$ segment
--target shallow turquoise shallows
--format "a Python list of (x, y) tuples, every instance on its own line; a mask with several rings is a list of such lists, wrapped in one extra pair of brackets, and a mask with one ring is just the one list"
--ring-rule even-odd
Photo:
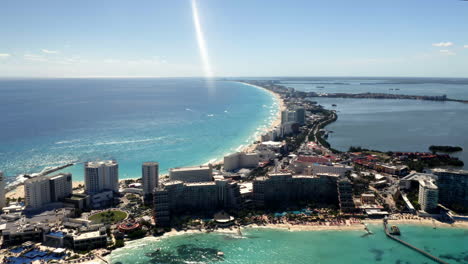
[[(6, 79), (0, 80), (0, 171), (4, 171), (10, 179), (19, 174), (37, 172), (48, 166), (55, 166), (72, 162), (79, 162), (108, 159), (116, 159), (119, 163), (120, 178), (141, 177), (141, 164), (145, 161), (159, 161), (162, 173), (171, 167), (203, 164), (235, 151), (239, 147), (253, 142), (255, 134), (270, 123), (277, 113), (278, 109), (277, 103), (273, 96), (264, 90), (234, 82), (218, 81), (209, 82), (200, 79), (182, 78), (166, 79), (24, 79), (20, 80)], [(66, 169), (73, 173), (73, 179), (78, 181), (83, 179), (83, 164)]]
[[(243, 236), (216, 233), (204, 234), (189, 234), (165, 238), (158, 241), (154, 238), (138, 240), (128, 243), (126, 247), (113, 252), (109, 258), (113, 264), (124, 263), (146, 264), (151, 263), (167, 264), (184, 263), (234, 263), (238, 264), (255, 263), (276, 263), (280, 264), (299, 263), (308, 264), (312, 263), (329, 264), (355, 263), (364, 264), (378, 263), (395, 264), (436, 263), (431, 260), (387, 238), (383, 232), (381, 225), (371, 225), (370, 229), (376, 234), (364, 237), (364, 231), (315, 231), (293, 232), (270, 229), (250, 229), (243, 231)], [(426, 251), (450, 263), (468, 263), (468, 252), (466, 246), (468, 242), (468, 230), (425, 227), (420, 226), (400, 225), (402, 233), (401, 238)], [(218, 256), (217, 252), (224, 252), (223, 258)]]

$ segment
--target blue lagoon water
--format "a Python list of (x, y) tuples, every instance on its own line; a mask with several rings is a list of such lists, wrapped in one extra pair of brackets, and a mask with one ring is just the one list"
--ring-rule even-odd
[[(293, 232), (270, 229), (248, 229), (244, 231), (242, 237), (231, 234), (214, 233), (206, 234), (188, 234), (160, 239), (144, 239), (131, 242), (124, 247), (113, 252), (109, 258), (112, 264), (123, 263), (147, 264), (152, 263), (164, 264), (187, 263), (230, 263), (234, 264), (259, 263), (275, 263), (279, 264), (298, 263), (318, 263), (323, 264), (356, 263), (364, 264), (379, 263), (404, 264), (409, 263), (436, 263), (431, 260), (386, 237), (381, 225), (371, 225), (370, 228), (376, 235), (364, 236), (364, 231), (315, 231)], [(402, 233), (402, 239), (441, 258), (450, 263), (468, 263), (468, 252), (466, 246), (468, 239), (468, 231), (463, 229), (447, 228), (434, 229), (430, 227), (404, 225), (400, 226)], [(221, 260), (216, 257), (217, 251), (222, 251), (225, 257)]]
[[(269, 124), (276, 116), (278, 107), (274, 97), (266, 91), (238, 83), (218, 81), (208, 82), (200, 79), (169, 78), (165, 79), (44, 79), (0, 80), (0, 167), (10, 178), (19, 174), (37, 172), (48, 166), (55, 166), (72, 162), (81, 162), (94, 160), (115, 159), (119, 162), (120, 178), (141, 177), (141, 163), (145, 161), (159, 161), (162, 173), (172, 167), (202, 164), (221, 157), (254, 140), (254, 135)], [(83, 180), (83, 164), (78, 164), (65, 170), (72, 172), (74, 180)]]
[[(328, 140), (333, 148), (344, 151), (348, 150), (350, 146), (357, 146), (384, 151), (428, 151), (429, 145), (448, 145), (461, 146), (465, 151), (452, 154), (463, 160), (468, 169), (468, 104), (452, 102), (446, 102), (402, 100), (324, 98), (313, 98), (327, 109), (336, 109), (338, 113), (338, 120), (326, 127), (333, 131)], [(287, 86), (306, 91), (313, 91), (319, 93), (333, 93), (337, 92), (354, 93), (374, 92), (419, 95), (441, 95), (446, 94), (449, 98), (460, 99), (468, 99), (468, 79), (455, 79), (399, 78), (384, 79), (311, 78), (303, 80), (283, 80), (282, 83)], [(317, 88), (321, 85), (325, 88)], [(332, 104), (338, 105), (334, 108)]]

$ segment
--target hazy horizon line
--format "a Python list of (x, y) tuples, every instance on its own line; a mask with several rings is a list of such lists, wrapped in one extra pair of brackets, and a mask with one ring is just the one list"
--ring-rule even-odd
[(251, 76), (214, 76), (209, 78), (202, 76), (0, 76), (0, 79), (174, 79), (178, 78), (180, 79), (184, 78), (201, 79), (222, 79), (245, 78), (402, 78), (439, 79), (468, 79), (468, 77), (448, 76), (430, 76), (432, 77), (424, 76), (383, 76), (349, 75), (288, 75), (255, 76), (253, 75)]

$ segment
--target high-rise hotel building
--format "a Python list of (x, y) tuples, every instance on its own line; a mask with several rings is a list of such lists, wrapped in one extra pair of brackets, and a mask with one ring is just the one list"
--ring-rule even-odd
[(68, 197), (72, 195), (72, 175), (69, 173), (62, 173), (57, 175), (47, 176), (40, 176), (26, 180), (24, 184), (25, 196), (25, 202), (26, 208), (31, 209), (38, 209), (50, 203), (60, 202), (63, 199)]
[(144, 162), (142, 166), (142, 182), (143, 190), (145, 198), (147, 198), (151, 199), (153, 193), (155, 188), (158, 186), (159, 182), (159, 163), (155, 162)]
[(85, 165), (85, 189), (86, 193), (91, 195), (110, 190), (116, 192), (118, 192), (119, 185), (118, 180), (118, 163), (115, 161), (110, 160), (106, 161), (86, 162)]

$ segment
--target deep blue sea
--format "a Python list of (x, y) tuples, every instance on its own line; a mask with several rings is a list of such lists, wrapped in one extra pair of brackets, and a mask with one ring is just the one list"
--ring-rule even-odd
[[(384, 151), (428, 151), (429, 145), (451, 145), (463, 147), (464, 151), (452, 154), (463, 160), (467, 169), (468, 167), (468, 104), (452, 102), (445, 102), (406, 100), (356, 99), (332, 98), (313, 98), (327, 109), (334, 109), (338, 111), (338, 120), (326, 127), (332, 131), (328, 140), (334, 148), (344, 151), (348, 150), (350, 146), (357, 146)], [(319, 93), (334, 93), (338, 92), (351, 93), (367, 93), (365, 92), (402, 94), (413, 95), (446, 95), (450, 98), (457, 99), (468, 99), (468, 79), (429, 78), (300, 78), (282, 79), (283, 85), (305, 91), (313, 91)], [(336, 103), (336, 107), (331, 106)]]
[[(167, 78), (163, 79), (0, 79), (0, 170), (11, 178), (19, 174), (37, 172), (48, 166), (55, 166), (72, 162), (81, 162), (94, 160), (115, 159), (119, 162), (119, 170), (120, 178), (141, 177), (141, 163), (145, 161), (159, 161), (161, 173), (172, 167), (203, 164), (221, 157), (254, 140), (254, 135), (269, 124), (276, 116), (278, 109), (276, 100), (266, 91), (238, 83), (223, 81), (206, 81), (201, 79), (181, 78)], [(83, 164), (78, 164), (65, 170), (73, 173), (73, 180), (83, 180)]]

